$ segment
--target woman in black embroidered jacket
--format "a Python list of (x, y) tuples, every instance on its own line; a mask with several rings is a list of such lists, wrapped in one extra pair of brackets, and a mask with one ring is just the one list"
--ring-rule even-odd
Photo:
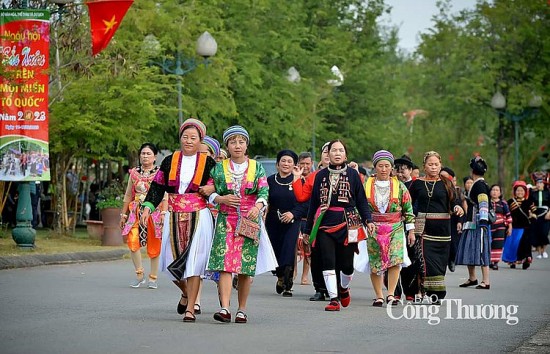
[[(325, 307), (325, 311), (340, 311), (340, 301), (343, 307), (348, 307), (351, 300), (349, 287), (354, 271), (353, 264), (354, 254), (357, 249), (357, 241), (366, 237), (362, 226), (367, 226), (369, 233), (373, 233), (375, 228), (371, 218), (365, 193), (358, 172), (346, 165), (347, 153), (345, 145), (339, 140), (331, 141), (328, 147), (330, 160), (329, 167), (318, 172), (315, 177), (305, 233), (311, 235), (312, 247), (319, 247), (322, 261), (323, 276), (330, 299), (330, 303)], [(338, 290), (336, 269), (340, 269), (340, 285)]]

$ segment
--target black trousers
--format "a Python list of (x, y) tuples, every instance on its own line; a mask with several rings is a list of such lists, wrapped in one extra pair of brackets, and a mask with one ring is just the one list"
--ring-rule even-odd
[(357, 249), (357, 243), (345, 245), (334, 238), (332, 235), (320, 230), (318, 233), (316, 241), (320, 251), (322, 260), (322, 270), (338, 270), (347, 275), (353, 274), (354, 270), (353, 266), (354, 256)]

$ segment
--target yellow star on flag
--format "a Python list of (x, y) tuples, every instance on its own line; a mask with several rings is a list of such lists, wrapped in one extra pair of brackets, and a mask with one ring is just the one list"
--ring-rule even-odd
[(109, 21), (103, 20), (103, 24), (104, 23), (106, 27), (104, 33), (106, 33), (110, 31), (110, 30), (119, 22), (115, 21), (115, 15), (113, 15), (112, 19)]

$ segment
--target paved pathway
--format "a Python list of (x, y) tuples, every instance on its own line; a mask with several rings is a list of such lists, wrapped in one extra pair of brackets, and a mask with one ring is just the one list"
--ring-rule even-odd
[[(159, 279), (159, 290), (133, 289), (127, 286), (133, 275), (131, 261), (127, 260), (70, 264), (0, 270), (0, 353), (265, 353), (376, 353), (380, 352), (403, 353), (453, 353), (550, 352), (550, 260), (537, 260), (528, 271), (504, 268), (492, 274), (492, 290), (461, 289), (457, 285), (465, 280), (466, 268), (461, 266), (447, 277), (449, 303), (440, 307), (421, 305), (394, 308), (393, 315), (419, 318), (393, 320), (385, 308), (373, 308), (371, 304), (373, 295), (369, 277), (359, 273), (353, 280), (351, 306), (336, 313), (323, 312), (325, 303), (307, 301), (313, 290), (308, 286), (296, 286), (293, 298), (283, 298), (274, 292), (275, 277), (265, 274), (254, 279), (248, 310), (249, 323), (245, 325), (216, 323), (211, 317), (218, 308), (215, 284), (205, 281), (202, 304), (203, 312), (194, 324), (183, 323), (175, 310), (179, 295), (177, 289), (164, 276)], [(458, 319), (457, 304), (460, 299), (463, 305), (487, 304), (501, 305), (501, 309), (513, 325), (507, 324), (507, 319)], [(485, 306), (482, 315), (492, 318), (490, 307)], [(236, 294), (232, 293), (232, 313), (236, 311)]]

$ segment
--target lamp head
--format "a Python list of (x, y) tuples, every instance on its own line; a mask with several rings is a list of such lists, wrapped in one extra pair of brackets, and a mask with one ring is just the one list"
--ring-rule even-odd
[(215, 55), (217, 51), (217, 43), (213, 36), (207, 31), (206, 31), (198, 38), (197, 42), (196, 53), (200, 56), (204, 57), (206, 59), (210, 57)]
[(500, 109), (504, 109), (506, 106), (506, 99), (503, 94), (499, 91), (497, 91), (493, 96), (491, 100), (491, 106), (495, 109), (499, 110)]

